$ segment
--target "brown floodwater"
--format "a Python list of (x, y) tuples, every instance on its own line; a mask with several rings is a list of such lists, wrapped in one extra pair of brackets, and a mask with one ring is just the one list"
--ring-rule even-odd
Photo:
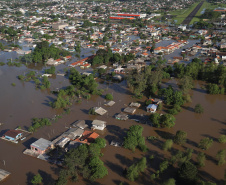
[[(74, 103), (71, 108), (70, 115), (65, 114), (58, 122), (54, 123), (50, 126), (43, 127), (18, 144), (14, 144), (0, 139), (0, 168), (12, 173), (5, 181), (0, 183), (4, 185), (19, 185), (30, 184), (30, 181), (34, 174), (40, 173), (44, 180), (45, 185), (53, 184), (59, 172), (59, 168), (46, 162), (31, 157), (23, 154), (23, 152), (32, 142), (41, 137), (52, 140), (66, 130), (72, 122), (81, 119), (89, 121), (96, 119), (107, 121), (107, 127), (105, 131), (97, 131), (101, 136), (107, 140), (107, 146), (102, 151), (104, 155), (102, 158), (108, 170), (109, 175), (93, 184), (81, 179), (77, 184), (90, 184), (115, 185), (121, 182), (125, 182), (132, 185), (139, 184), (160, 184), (161, 180), (155, 183), (150, 180), (150, 175), (155, 172), (158, 168), (159, 163), (170, 156), (170, 152), (163, 152), (160, 147), (164, 141), (162, 138), (157, 141), (153, 142), (146, 140), (147, 146), (151, 150), (144, 154), (137, 149), (135, 153), (127, 149), (110, 146), (109, 143), (112, 139), (117, 139), (122, 140), (125, 135), (125, 131), (132, 125), (139, 124), (144, 127), (143, 136), (161, 136), (165, 134), (175, 134), (177, 130), (182, 130), (187, 132), (188, 136), (188, 141), (184, 146), (194, 149), (193, 159), (195, 162), (197, 152), (201, 151), (197, 146), (200, 140), (205, 137), (211, 137), (214, 141), (213, 146), (205, 152), (207, 156), (206, 166), (201, 169), (200, 177), (221, 184), (223, 178), (225, 165), (218, 167), (215, 160), (216, 153), (221, 149), (226, 148), (226, 145), (217, 143), (217, 138), (222, 134), (226, 134), (226, 118), (225, 114), (226, 104), (226, 95), (208, 95), (201, 87), (202, 82), (195, 82), (195, 89), (191, 91), (192, 99), (192, 103), (185, 104), (181, 112), (176, 117), (176, 124), (174, 128), (170, 129), (156, 129), (147, 124), (148, 120), (148, 115), (145, 110), (144, 106), (138, 109), (132, 119), (141, 119), (143, 123), (138, 123), (134, 120), (120, 121), (115, 119), (114, 115), (121, 112), (130, 102), (135, 101), (143, 103), (146, 99), (137, 100), (133, 98), (124, 81), (120, 83), (100, 83), (99, 87), (104, 90), (104, 95), (107, 93), (112, 93), (116, 104), (111, 107), (105, 107), (103, 104), (105, 103), (104, 96), (94, 96), (89, 100), (83, 100), (82, 103)], [(30, 82), (21, 82), (16, 77), (29, 71), (34, 69), (37, 73), (41, 74), (39, 66), (30, 66), (29, 70), (25, 67), (14, 67), (2, 66), (0, 69), (0, 82), (1, 86), (0, 93), (0, 122), (5, 124), (0, 127), (2, 135), (8, 129), (13, 129), (19, 126), (26, 130), (31, 124), (31, 120), (34, 116), (39, 118), (46, 117), (51, 118), (55, 115), (62, 111), (52, 109), (47, 103), (55, 98), (49, 91), (36, 89), (34, 84)], [(148, 157), (153, 154), (155, 156), (154, 160), (148, 162), (148, 168), (137, 181), (131, 182), (124, 178), (123, 173), (124, 169), (128, 167), (140, 158), (144, 156)], [(64, 88), (70, 84), (67, 78), (57, 75), (50, 79), (51, 85), (51, 90), (58, 88)], [(94, 106), (101, 106), (108, 110), (108, 114), (101, 116), (88, 115), (88, 109)], [(200, 115), (195, 114), (193, 110), (198, 102), (204, 107), (204, 113)], [(67, 65), (57, 66), (57, 70), (62, 71)], [(173, 149), (179, 149), (184, 150), (184, 148), (173, 144)], [(167, 174), (163, 174), (163, 178), (170, 178), (171, 172)], [(0, 55), (0, 59), (3, 60), (5, 56)], [(68, 181), (68, 185), (76, 184)], [(171, 82), (176, 84), (176, 79)], [(16, 86), (10, 84), (15, 82)]]

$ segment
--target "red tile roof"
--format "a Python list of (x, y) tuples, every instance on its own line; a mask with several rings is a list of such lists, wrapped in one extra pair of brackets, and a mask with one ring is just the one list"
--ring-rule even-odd
[(14, 138), (19, 134), (24, 132), (17, 130), (9, 130), (3, 135), (8, 136)]

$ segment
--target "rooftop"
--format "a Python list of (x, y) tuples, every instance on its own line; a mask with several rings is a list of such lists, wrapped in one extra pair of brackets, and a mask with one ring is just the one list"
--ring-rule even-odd
[(30, 145), (32, 146), (39, 149), (43, 151), (47, 149), (47, 148), (51, 146), (52, 142), (43, 138), (41, 138), (39, 139)]
[(17, 130), (9, 130), (3, 135), (8, 136), (14, 138), (19, 134), (24, 132)]

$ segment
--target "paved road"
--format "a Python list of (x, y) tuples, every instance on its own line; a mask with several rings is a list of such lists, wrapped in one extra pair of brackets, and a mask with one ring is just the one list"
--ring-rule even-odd
[(189, 25), (189, 24), (193, 18), (197, 13), (201, 7), (204, 2), (203, 0), (202, 2), (200, 2), (190, 14), (186, 17), (182, 23), (182, 24), (186, 24)]

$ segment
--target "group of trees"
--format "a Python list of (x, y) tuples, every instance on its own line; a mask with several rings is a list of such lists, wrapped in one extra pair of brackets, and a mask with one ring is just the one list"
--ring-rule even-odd
[(112, 53), (111, 49), (110, 48), (106, 49), (108, 50), (100, 49), (96, 52), (96, 56), (92, 59), (91, 60), (91, 64), (94, 66), (100, 64), (106, 64), (106, 66), (109, 62), (114, 63), (118, 62), (122, 63), (126, 63), (131, 60), (134, 59), (134, 55), (130, 53), (126, 55), (124, 54), (120, 55), (119, 53)]
[(207, 137), (202, 139), (201, 139), (199, 144), (199, 148), (204, 149), (202, 150), (207, 150), (208, 149), (212, 146), (213, 140), (213, 139)]
[(39, 78), (35, 76), (35, 72), (34, 71), (30, 71), (30, 72), (25, 75), (26, 76), (20, 75), (18, 77), (19, 80), (28, 82), (33, 80), (37, 88), (41, 88), (39, 89), (43, 90), (47, 88), (50, 88), (51, 84), (50, 81), (49, 81), (47, 76), (42, 77), (44, 78), (39, 79)]
[(94, 181), (97, 179), (102, 178), (108, 174), (108, 171), (104, 164), (100, 159), (100, 156), (102, 156), (101, 149), (105, 147), (107, 141), (102, 138), (97, 138), (94, 143), (89, 144), (91, 145), (83, 144), (79, 146), (79, 147), (75, 149), (71, 149), (65, 156), (64, 162), (64, 166), (65, 168), (60, 171), (60, 174), (58, 179), (56, 183), (56, 185), (66, 185), (69, 178), (72, 181), (77, 181), (78, 179), (78, 174), (80, 174), (85, 178), (91, 180), (89, 181)]
[(175, 143), (179, 145), (183, 145), (186, 141), (187, 137), (187, 133), (183, 131), (180, 130), (176, 132), (176, 134), (173, 139), (168, 139), (163, 143), (162, 148), (162, 149), (166, 151), (171, 149), (171, 148), (173, 144), (174, 143)]
[(64, 50), (62, 50), (56, 47), (55, 46), (54, 44), (50, 45), (47, 41), (43, 41), (39, 43), (37, 43), (37, 45), (32, 53), (20, 57), (21, 62), (28, 62), (41, 63), (45, 63), (50, 58), (59, 59), (57, 58), (63, 57), (71, 54), (69, 53), (71, 52)]
[(150, 115), (150, 119), (152, 123), (153, 126), (158, 128), (162, 127), (160, 128), (170, 128), (174, 126), (175, 124), (175, 117), (171, 114), (166, 114), (160, 115), (159, 113), (155, 113)]
[(213, 63), (208, 64), (204, 65), (204, 64), (201, 60), (201, 59), (196, 58), (192, 60), (192, 62), (187, 65), (175, 63), (173, 72), (176, 77), (181, 79), (182, 78), (186, 76), (190, 77), (194, 80), (200, 80), (205, 81), (208, 83), (206, 89), (207, 87), (207, 92), (211, 94), (220, 94), (218, 93), (224, 94), (225, 89), (226, 85), (226, 67), (222, 65), (217, 65)]
[(165, 79), (170, 77), (169, 73), (165, 71), (163, 67), (160, 65), (156, 67), (152, 65), (147, 67), (142, 71), (140, 72), (136, 70), (134, 70), (130, 71), (127, 75), (127, 83), (129, 88), (130, 88), (137, 98), (141, 98), (146, 91), (147, 96), (155, 94), (158, 89), (159, 89), (162, 79)]
[(133, 151), (135, 151), (135, 148), (139, 148), (142, 151), (146, 151), (147, 149), (146, 145), (145, 144), (145, 139), (142, 135), (143, 129), (143, 127), (139, 125), (135, 125), (131, 126), (127, 132), (127, 136), (124, 139), (124, 147)]
[(48, 74), (55, 74), (55, 72), (56, 68), (54, 66), (50, 66), (52, 67), (48, 69), (45, 69), (45, 73)]
[(207, 19), (212, 19), (210, 20), (214, 19), (219, 18), (221, 14), (220, 12), (214, 11), (210, 9), (206, 9), (204, 13), (200, 16), (200, 18)]
[(107, 95), (106, 93), (105, 99), (108, 100), (113, 100), (113, 95), (109, 93)]
[(97, 89), (98, 85), (98, 84), (94, 79), (93, 75), (90, 75), (88, 76), (80, 74), (75, 68), (72, 68), (70, 71), (69, 79), (72, 85), (74, 85), (77, 89), (87, 93), (94, 94), (98, 94), (101, 92)]
[(43, 127), (44, 126), (50, 126), (51, 125), (51, 121), (47, 118), (33, 118), (32, 121), (32, 126), (31, 126), (28, 128), (29, 132), (34, 132), (39, 128)]
[(61, 89), (58, 93), (57, 95), (57, 99), (53, 102), (50, 102), (50, 105), (54, 108), (58, 109), (61, 108), (65, 108), (69, 105), (71, 105), (70, 98), (69, 99), (70, 92), (71, 91), (67, 89), (65, 90)]
[(144, 172), (144, 171), (147, 167), (147, 161), (145, 157), (141, 158), (138, 162), (131, 165), (126, 171), (126, 178), (127, 178), (131, 181), (137, 180), (136, 179), (140, 176), (138, 175), (142, 172)]
[(10, 41), (16, 38), (17, 40), (17, 33), (19, 33), (22, 31), (20, 29), (16, 30), (15, 31), (12, 27), (8, 27), (4, 26), (0, 28), (0, 33), (2, 34), (6, 34), (6, 38), (9, 42)]

